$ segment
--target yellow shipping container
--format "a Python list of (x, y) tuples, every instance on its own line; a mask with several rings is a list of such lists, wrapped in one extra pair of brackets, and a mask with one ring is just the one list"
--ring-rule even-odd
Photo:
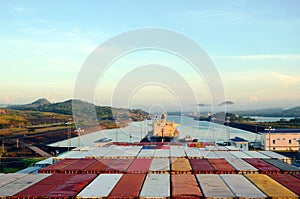
[(191, 167), (189, 162), (188, 159), (184, 158), (180, 158), (176, 159), (172, 159), (171, 162), (172, 173), (191, 173), (192, 168)]
[(270, 177), (264, 174), (244, 174), (245, 178), (246, 177), (254, 184), (265, 193), (268, 197), (273, 198), (280, 198), (293, 199), (297, 199), (298, 197), (295, 193), (291, 191), (274, 180)]

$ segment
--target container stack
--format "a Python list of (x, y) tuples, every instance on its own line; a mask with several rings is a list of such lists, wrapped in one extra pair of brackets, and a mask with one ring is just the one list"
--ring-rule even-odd
[(132, 146), (125, 143), (117, 145), (111, 145), (98, 148), (92, 148), (90, 152), (84, 152), (90, 156), (76, 158), (72, 152), (71, 157), (57, 158), (55, 163), (39, 170), (39, 174), (0, 174), (0, 198), (22, 199), (39, 198), (76, 198), (80, 199), (97, 198), (233, 198), (300, 198), (300, 169), (289, 164), (288, 158), (271, 153), (263, 153), (259, 151), (251, 151), (247, 152), (232, 150), (226, 147), (213, 147), (199, 148), (185, 147), (178, 145), (156, 145), (150, 144), (143, 146), (139, 144)]

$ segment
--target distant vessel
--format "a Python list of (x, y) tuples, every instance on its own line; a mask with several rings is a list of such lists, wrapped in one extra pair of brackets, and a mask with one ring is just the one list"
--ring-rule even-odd
[(155, 142), (171, 142), (174, 140), (178, 139), (179, 135), (179, 133), (176, 127), (180, 125), (179, 124), (172, 122), (170, 122), (166, 121), (166, 116), (164, 113), (161, 115), (161, 119), (159, 123), (159, 121), (157, 115), (153, 123), (153, 130), (148, 133), (148, 135), (141, 141)]

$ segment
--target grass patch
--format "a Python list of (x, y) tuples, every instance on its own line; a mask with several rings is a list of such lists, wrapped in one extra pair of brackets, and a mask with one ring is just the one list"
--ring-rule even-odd
[(35, 158), (1, 158), (0, 169), (0, 173), (13, 173), (33, 165), (37, 162), (41, 161), (42, 160), (46, 158), (42, 157), (37, 157)]

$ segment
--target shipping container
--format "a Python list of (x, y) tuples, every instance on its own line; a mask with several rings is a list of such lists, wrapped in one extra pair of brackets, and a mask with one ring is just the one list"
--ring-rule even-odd
[(262, 198), (266, 198), (267, 196), (262, 192), (248, 180), (242, 175), (234, 174), (220, 174), (221, 177), (230, 189), (236, 198), (257, 198), (255, 199)]
[(112, 190), (123, 175), (124, 174), (101, 174), (94, 180), (78, 194), (76, 198), (80, 199), (89, 198), (103, 198), (107, 197)]
[(246, 162), (242, 159), (226, 159), (227, 162), (234, 167), (238, 174), (239, 173), (258, 173), (258, 169), (253, 166), (250, 164)]
[(208, 159), (213, 158), (220, 158), (212, 151), (199, 150), (199, 155), (203, 157)]
[(215, 173), (220, 174), (232, 174), (236, 173), (235, 167), (234, 169), (225, 159), (220, 158), (218, 159), (208, 159), (208, 161), (215, 169), (216, 170)]
[(170, 163), (169, 159), (155, 158), (153, 158), (149, 168), (149, 172), (152, 173), (169, 173), (170, 169)]
[(103, 159), (97, 158), (95, 162), (90, 165), (82, 170), (82, 173), (93, 173), (98, 174), (103, 173), (107, 170), (109, 166), (107, 165), (109, 165), (115, 160), (113, 159)]
[(215, 154), (220, 158), (236, 158), (236, 157), (227, 151), (214, 151)]
[(155, 152), (154, 157), (157, 158), (169, 158), (170, 154), (170, 150), (168, 149), (156, 149)]
[(47, 193), (51, 191), (57, 187), (63, 184), (67, 181), (72, 177), (75, 175), (73, 174), (54, 174), (34, 184), (26, 189), (23, 190), (17, 193), (12, 197), (15, 198), (38, 198), (45, 197)]
[(0, 188), (0, 199), (1, 197), (4, 198), (10, 196), (12, 196), (17, 193), (40, 181), (51, 175), (51, 174), (31, 174), (20, 178), (5, 185)]
[(260, 159), (254, 158), (250, 159), (242, 159), (244, 160), (259, 170), (260, 173), (280, 173), (280, 169), (279, 169), (276, 167)]
[(170, 196), (170, 175), (168, 174), (148, 174), (144, 182), (142, 189), (140, 193), (140, 198), (169, 198)]
[(79, 159), (79, 160), (62, 169), (63, 171), (61, 172), (66, 173), (72, 173), (77, 174), (82, 173), (82, 169), (83, 170), (95, 162), (96, 162), (96, 159)]
[(283, 185), (292, 191), (300, 196), (300, 179), (297, 178), (291, 175), (287, 174), (267, 174), (276, 181)]
[(116, 146), (112, 145), (108, 147), (100, 147), (94, 148), (90, 150), (89, 149), (90, 154), (89, 157), (93, 157), (100, 158), (106, 156), (106, 154), (113, 150)]
[(142, 149), (139, 153), (137, 157), (138, 158), (153, 158), (155, 153), (155, 149)]
[(134, 159), (132, 163), (127, 170), (127, 173), (147, 173), (149, 170), (149, 168), (151, 164), (152, 159)]
[(20, 174), (8, 173), (10, 174), (5, 174), (0, 176), (0, 187), (1, 187), (9, 183), (14, 181), (27, 175), (29, 174)]
[(184, 158), (180, 158), (176, 159), (171, 159), (171, 173), (176, 174), (182, 173), (189, 174), (191, 173), (192, 169), (188, 159)]
[(190, 174), (177, 174), (175, 175), (171, 175), (171, 187), (172, 185), (171, 192), (171, 197), (174, 198), (202, 198), (203, 195), (199, 187), (196, 179), (194, 175)]
[(108, 197), (109, 198), (138, 198), (139, 196), (140, 191), (142, 187), (146, 174), (124, 174), (118, 182), (110, 193)]
[(114, 158), (112, 159), (122, 158), (124, 153), (125, 153), (125, 149), (124, 149), (120, 146), (119, 146), (115, 148), (110, 151), (103, 156), (103, 158)]
[(291, 164), (291, 158), (287, 157), (272, 151), (258, 151), (261, 153), (267, 156), (268, 156), (273, 159), (278, 159), (288, 163), (289, 164)]
[(294, 166), (282, 161), (283, 160), (273, 159), (262, 159), (266, 162), (273, 165), (274, 166), (278, 168), (284, 173), (291, 173), (289, 174), (295, 173), (295, 174), (299, 173), (300, 169), (298, 167)]
[(107, 168), (105, 169), (105, 173), (125, 173), (133, 161), (133, 159), (117, 159), (115, 160), (109, 164)]
[(181, 146), (179, 147), (172, 146), (171, 148), (170, 146), (170, 157), (176, 158), (185, 157), (186, 155), (184, 150)]
[(247, 154), (253, 158), (268, 159), (270, 159), (270, 157), (256, 151), (242, 151)]
[(252, 183), (265, 193), (268, 197), (273, 198), (284, 198), (295, 199), (299, 197), (294, 193), (279, 183), (274, 180), (270, 177), (264, 174), (244, 174)]
[(65, 159), (63, 159), (53, 164), (39, 170), (39, 173), (59, 173), (65, 168), (74, 163), (78, 161), (80, 159), (74, 159), (76, 158), (71, 159), (67, 158)]
[(46, 197), (53, 198), (70, 198), (75, 196), (85, 187), (97, 177), (97, 175), (95, 174), (78, 174), (76, 175), (75, 175), (59, 186), (52, 190), (46, 194)]
[(300, 179), (300, 174), (293, 174), (293, 176), (298, 177), (296, 178)]
[(196, 174), (210, 174), (215, 173), (216, 170), (214, 168), (208, 161), (207, 159), (189, 159), (190, 164), (192, 168), (193, 173)]
[(234, 195), (227, 186), (224, 182), (219, 175), (213, 174), (197, 174), (196, 176), (200, 185), (202, 191), (205, 198), (226, 198), (231, 199), (229, 198), (234, 198)]
[(253, 157), (247, 154), (242, 151), (229, 151), (229, 153), (231, 153), (234, 157), (239, 158), (251, 158)]
[(205, 158), (202, 156), (200, 156), (200, 152), (198, 148), (186, 148), (185, 151), (186, 154), (189, 159), (198, 158)]
[(142, 146), (130, 146), (129, 148), (128, 146), (125, 150), (125, 152), (122, 156), (126, 158), (133, 158), (137, 157), (137, 156), (141, 150), (142, 148)]

